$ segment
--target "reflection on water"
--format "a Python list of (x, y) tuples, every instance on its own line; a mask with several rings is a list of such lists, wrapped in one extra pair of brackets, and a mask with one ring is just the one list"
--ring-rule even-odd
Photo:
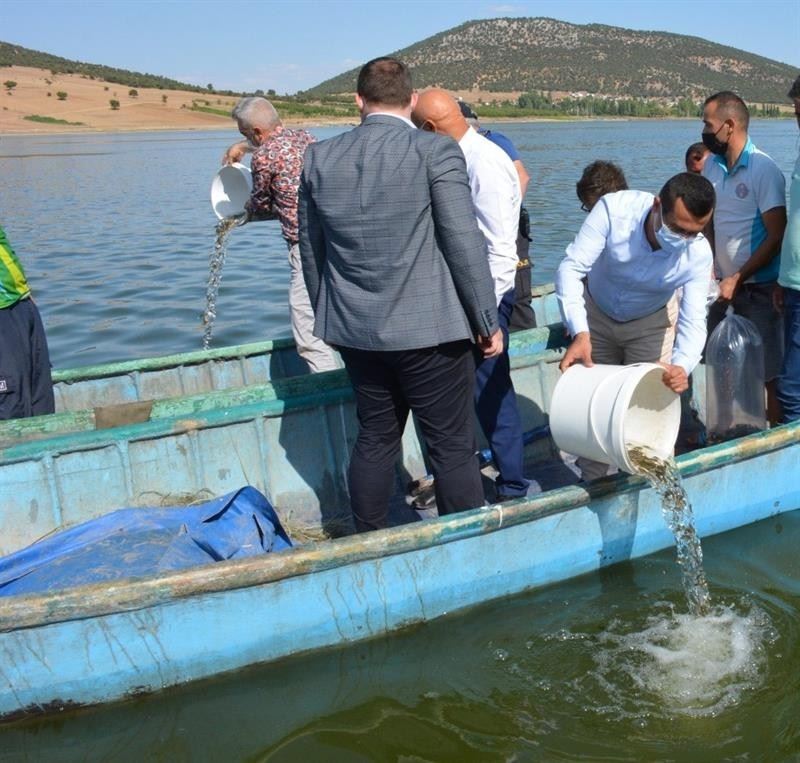
[(800, 746), (800, 579), (797, 562), (800, 510), (749, 527), (705, 540), (707, 574), (718, 602), (704, 618), (676, 613), (684, 607), (672, 550), (419, 627), (400, 635), (246, 671), (227, 678), (114, 707), (0, 729), (0, 748), (11, 760), (330, 761), (468, 761), (641, 760), (792, 760)]
[[(208, 230), (214, 219), (209, 200), (210, 184), (225, 147), (239, 138), (232, 121), (230, 133), (223, 131), (3, 137), (0, 146), (0, 175), (8, 192), (2, 195), (0, 219), (24, 264), (46, 325), (54, 365), (59, 368), (195, 350), (197, 345), (197, 318), (207, 274)], [(584, 218), (575, 195), (575, 183), (586, 163), (599, 158), (616, 161), (624, 168), (631, 187), (657, 192), (665, 180), (683, 167), (684, 148), (699, 139), (700, 120), (657, 120), (653, 121), (507, 124), (495, 126), (514, 140), (532, 177), (526, 197), (533, 224), (533, 278), (536, 283), (551, 282), (558, 260)], [(225, 317), (215, 326), (215, 344), (222, 346), (290, 335), (287, 300), (289, 272), (278, 223), (264, 222), (245, 226), (231, 243), (220, 300), (225, 304)], [(787, 120), (753, 120), (751, 132), (755, 142), (772, 156), (789, 176), (797, 154), (795, 121)], [(329, 137), (343, 128), (312, 129), (317, 138)]]

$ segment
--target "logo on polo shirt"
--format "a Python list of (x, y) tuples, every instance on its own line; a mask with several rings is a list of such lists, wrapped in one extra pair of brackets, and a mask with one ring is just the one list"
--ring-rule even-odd
[(743, 199), (747, 197), (749, 193), (749, 189), (746, 184), (742, 182), (737, 185), (735, 191), (736, 195), (739, 199)]
[(0, 379), (0, 393), (4, 393), (8, 392), (8, 388), (7, 381), (4, 379)]

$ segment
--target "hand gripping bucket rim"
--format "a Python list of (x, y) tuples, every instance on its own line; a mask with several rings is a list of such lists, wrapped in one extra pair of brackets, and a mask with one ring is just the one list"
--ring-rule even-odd
[(591, 367), (573, 366), (560, 377), (553, 393), (550, 412), (550, 427), (556, 445), (564, 451), (612, 465), (631, 473), (636, 471), (628, 456), (628, 446), (634, 444), (644, 445), (661, 458), (671, 457), (680, 424), (680, 398), (662, 383), (663, 367), (653, 363), (641, 363), (627, 366), (596, 365)]
[(238, 163), (234, 163), (220, 168), (215, 175), (211, 185), (210, 196), (212, 207), (217, 217), (221, 219), (243, 213), (245, 209), (245, 204), (250, 197), (252, 186), (251, 170), (245, 165)]

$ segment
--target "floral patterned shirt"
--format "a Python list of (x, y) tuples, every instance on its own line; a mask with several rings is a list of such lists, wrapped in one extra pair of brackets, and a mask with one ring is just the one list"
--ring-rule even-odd
[(316, 140), (310, 133), (301, 129), (288, 129), (280, 126), (253, 152), (251, 163), (253, 186), (248, 208), (254, 220), (276, 219), (280, 221), (283, 237), (290, 245), (298, 243), (298, 193), (305, 149)]

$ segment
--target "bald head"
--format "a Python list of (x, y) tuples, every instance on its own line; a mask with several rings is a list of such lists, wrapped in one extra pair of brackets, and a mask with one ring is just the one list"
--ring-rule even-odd
[(457, 102), (450, 94), (441, 89), (431, 89), (420, 94), (412, 114), (412, 120), (418, 128), (447, 135), (459, 141), (470, 128), (462, 114)]

